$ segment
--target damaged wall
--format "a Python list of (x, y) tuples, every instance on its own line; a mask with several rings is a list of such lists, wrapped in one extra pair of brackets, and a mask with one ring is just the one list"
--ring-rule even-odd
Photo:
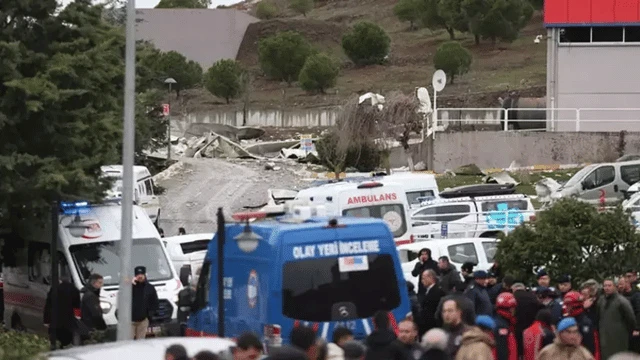
[[(473, 163), (482, 168), (507, 168), (514, 160), (521, 166), (529, 166), (539, 164), (566, 164), (613, 161), (624, 154), (640, 154), (640, 133), (566, 132), (506, 132), (482, 131), (473, 132), (437, 133), (435, 143), (434, 170), (440, 172), (463, 165)], [(422, 158), (414, 157), (414, 161), (426, 160), (427, 152), (415, 154), (426, 157)]]

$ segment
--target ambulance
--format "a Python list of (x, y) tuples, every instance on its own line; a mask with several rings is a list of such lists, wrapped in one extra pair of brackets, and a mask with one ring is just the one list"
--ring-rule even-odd
[[(120, 278), (119, 242), (121, 238), (121, 205), (116, 200), (98, 205), (91, 205), (87, 202), (61, 203), (58, 230), (58, 257), (60, 277), (68, 278), (79, 290), (84, 287), (89, 276), (96, 273), (104, 276), (104, 284), (100, 296), (100, 304), (106, 324), (113, 327), (117, 326), (116, 301)], [(25, 246), (17, 252), (14, 266), (5, 265), (4, 272), (5, 323), (15, 329), (24, 327), (38, 333), (47, 334), (43, 322), (44, 305), (51, 283), (51, 266), (50, 245), (51, 233), (50, 223), (44, 226), (20, 227), (32, 231), (20, 234)], [(133, 205), (133, 225), (132, 230), (133, 242), (131, 258), (133, 266), (145, 266), (149, 282), (156, 287), (159, 299), (159, 310), (151, 316), (149, 334), (178, 333), (177, 317), (177, 297), (182, 285), (165, 249), (155, 226), (141, 207)]]
[(439, 197), (439, 189), (434, 174), (419, 172), (400, 172), (389, 175), (379, 175), (373, 180), (385, 184), (389, 182), (399, 184), (404, 190), (410, 207), (415, 208), (420, 207), (420, 205), (424, 200), (435, 199)]
[[(133, 186), (135, 203), (145, 209), (149, 217), (156, 226), (159, 222), (160, 210), (160, 203), (159, 198), (155, 192), (155, 184), (148, 168), (144, 166), (134, 166), (134, 176), (135, 182)], [(100, 167), (103, 176), (111, 179), (114, 181), (111, 189), (107, 191), (107, 199), (117, 199), (122, 197), (123, 186), (122, 182), (123, 170), (123, 165), (109, 165)]]
[[(234, 214), (237, 222), (224, 225), (223, 282), (225, 337), (233, 338), (248, 330), (262, 335), (267, 348), (290, 343), (289, 334), (294, 327), (302, 325), (313, 327), (319, 336), (330, 341), (333, 331), (337, 327), (345, 327), (351, 330), (357, 339), (363, 339), (375, 329), (371, 319), (377, 311), (387, 311), (391, 323), (397, 333), (397, 325), (411, 311), (406, 285), (393, 236), (388, 226), (380, 219), (368, 218), (312, 216), (312, 207), (293, 207), (292, 213), (273, 219), (266, 219), (266, 212)], [(185, 336), (215, 336), (218, 332), (218, 259), (217, 244), (221, 237), (218, 232), (210, 243), (194, 297), (180, 295), (179, 308), (189, 314)], [(250, 218), (263, 220), (249, 222)]]
[(382, 219), (389, 227), (394, 237), (396, 244), (399, 245), (414, 242), (410, 224), (409, 205), (403, 187), (399, 184), (389, 181), (382, 182), (373, 180), (362, 182), (340, 182), (327, 184), (316, 187), (301, 190), (297, 193), (295, 201), (308, 202), (311, 206), (324, 205), (329, 216), (369, 217)]

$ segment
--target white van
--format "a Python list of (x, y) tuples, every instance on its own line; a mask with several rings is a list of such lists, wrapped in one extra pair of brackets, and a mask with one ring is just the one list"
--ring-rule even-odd
[(466, 262), (471, 262), (476, 264), (475, 269), (482, 270), (489, 270), (493, 265), (497, 248), (498, 239), (489, 238), (460, 238), (456, 239), (443, 239), (419, 242), (398, 246), (398, 251), (403, 272), (406, 280), (412, 282), (417, 290), (418, 284), (418, 278), (411, 274), (419, 257), (419, 251), (424, 248), (430, 249), (432, 253), (431, 257), (436, 261), (442, 256), (447, 256), (452, 264), (460, 271), (462, 266)]
[(465, 197), (446, 199), (437, 199), (421, 203), (422, 207), (412, 212), (411, 222), (416, 240), (439, 238), (482, 237), (496, 238), (501, 232), (505, 234), (521, 224), (535, 220), (535, 210), (528, 196), (521, 194), (506, 195)]
[[(144, 166), (134, 166), (134, 177), (135, 181), (134, 190), (134, 199), (135, 203), (145, 209), (150, 219), (157, 225), (159, 220), (160, 212), (160, 204), (159, 199), (154, 192), (154, 184), (150, 171)], [(113, 186), (107, 195), (107, 199), (120, 198), (122, 197), (123, 186), (122, 182), (123, 170), (123, 165), (110, 165), (106, 166), (102, 166), (101, 170), (104, 176), (115, 179)]]
[(191, 269), (190, 274), (194, 280), (197, 278), (197, 273), (204, 261), (207, 251), (209, 243), (213, 238), (214, 233), (201, 233), (199, 234), (193, 234), (181, 235), (170, 237), (166, 237), (162, 239), (175, 269), (179, 271), (186, 265)]
[[(121, 215), (122, 207), (116, 202), (93, 206), (86, 202), (64, 203), (59, 217), (58, 236), (59, 275), (70, 278), (73, 284), (80, 290), (84, 287), (89, 276), (94, 273), (104, 276), (104, 286), (101, 292), (100, 301), (105, 322), (109, 326), (116, 326), (116, 303), (120, 277), (119, 243), (121, 236)], [(25, 247), (16, 254), (17, 266), (4, 266), (5, 323), (15, 328), (20, 324), (35, 332), (46, 333), (43, 323), (43, 310), (51, 282), (50, 225), (45, 228), (32, 226), (31, 233), (19, 234), (25, 241)], [(171, 333), (177, 330), (177, 309), (176, 305), (178, 293), (183, 287), (163, 245), (157, 230), (143, 209), (133, 205), (132, 250), (132, 266), (146, 266), (149, 282), (156, 287), (159, 299), (159, 310), (152, 317), (149, 331), (155, 334), (164, 330)]]
[(601, 163), (588, 165), (573, 175), (570, 179), (551, 194), (551, 199), (556, 200), (568, 197), (573, 197), (591, 204), (599, 205), (601, 196), (604, 196), (606, 204), (611, 204), (623, 200), (626, 192), (629, 188), (640, 180), (640, 160), (629, 161), (610, 163)]
[(386, 222), (394, 236), (397, 245), (414, 242), (409, 221), (409, 207), (404, 190), (399, 184), (390, 182), (367, 181), (362, 183), (348, 182), (340, 182), (327, 184), (299, 191), (295, 200), (315, 205), (325, 205), (327, 216), (347, 216), (381, 218)]
[(392, 182), (400, 185), (406, 194), (410, 208), (415, 208), (419, 207), (422, 201), (429, 198), (433, 199), (439, 197), (439, 189), (434, 175), (429, 173), (413, 172), (400, 172), (402, 173), (397, 173), (375, 177), (373, 180), (384, 184)]

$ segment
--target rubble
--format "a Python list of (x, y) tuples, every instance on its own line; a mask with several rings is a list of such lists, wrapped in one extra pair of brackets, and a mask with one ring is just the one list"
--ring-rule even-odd
[(545, 177), (538, 181), (535, 185), (535, 189), (537, 197), (540, 202), (548, 202), (552, 199), (550, 197), (552, 193), (559, 189), (561, 185), (554, 179)]
[(495, 183), (503, 185), (506, 184), (512, 184), (519, 185), (520, 183), (516, 181), (513, 177), (511, 177), (507, 171), (501, 171), (503, 172), (494, 173), (483, 178), (483, 182), (488, 183)]
[(261, 159), (261, 157), (255, 155), (248, 151), (241, 145), (224, 136), (214, 132), (211, 132), (205, 136), (198, 138), (192, 138), (186, 142), (187, 148), (184, 152), (184, 157), (202, 158), (200, 157), (213, 158), (223, 157), (228, 158), (246, 158)]

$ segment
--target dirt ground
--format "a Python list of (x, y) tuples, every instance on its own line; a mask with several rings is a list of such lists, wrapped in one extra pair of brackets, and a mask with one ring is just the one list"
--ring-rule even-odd
[[(307, 108), (340, 105), (349, 97), (371, 91), (383, 94), (393, 90), (400, 90), (406, 93), (413, 92), (416, 87), (425, 86), (431, 91), (431, 77), (434, 71), (433, 56), (438, 46), (450, 38), (443, 30), (432, 31), (427, 29), (409, 30), (409, 24), (398, 21), (392, 10), (397, 0), (340, 0), (316, 1), (316, 8), (305, 17), (293, 14), (287, 7), (287, 0), (261, 0), (274, 2), (280, 10), (280, 18), (255, 23), (249, 26), (236, 58), (252, 72), (252, 82), (249, 96), (252, 108)], [(499, 43), (494, 46), (485, 41), (476, 47), (470, 34), (456, 34), (456, 38), (473, 53), (473, 61), (470, 72), (458, 78), (438, 95), (439, 107), (496, 107), (498, 97), (516, 89), (526, 96), (544, 96), (546, 76), (546, 43), (534, 44), (536, 35), (545, 34), (541, 14), (536, 12), (529, 25), (521, 31), (520, 38), (510, 44)], [(311, 95), (298, 88), (266, 79), (258, 67), (258, 43), (260, 39), (287, 30), (298, 31), (320, 50), (328, 53), (340, 63), (342, 68), (336, 87), (321, 95)], [(364, 20), (372, 21), (383, 27), (391, 38), (390, 56), (387, 64), (357, 68), (348, 60), (341, 48), (341, 37), (354, 23)], [(184, 103), (188, 110), (241, 108), (241, 100), (236, 100), (230, 106), (202, 89), (189, 92), (189, 99)]]

